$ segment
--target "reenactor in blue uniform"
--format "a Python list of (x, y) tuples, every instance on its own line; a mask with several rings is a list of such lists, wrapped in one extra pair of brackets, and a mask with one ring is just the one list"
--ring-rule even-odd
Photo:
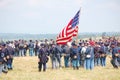
[(87, 46), (87, 44), (83, 43), (81, 43), (80, 52), (80, 66), (83, 67), (84, 67), (85, 59), (85, 54)]
[[(56, 67), (56, 69), (61, 66), (60, 56), (59, 51), (56, 45), (54, 44), (52, 44), (52, 47), (50, 49), (50, 56), (52, 64), (52, 69), (55, 69)], [(59, 67), (58, 65), (59, 63)]]
[(118, 68), (120, 65), (120, 43), (118, 43), (118, 47), (117, 45), (116, 47), (114, 43), (111, 44), (112, 50), (112, 57), (111, 64), (112, 64), (114, 68)]
[(44, 44), (41, 44), (41, 47), (39, 51), (38, 58), (39, 59), (38, 66), (40, 72), (42, 69), (42, 65), (43, 67), (43, 71), (46, 71), (46, 63), (47, 63), (49, 59), (48, 56), (49, 50), (47, 49), (46, 48)]
[(9, 43), (8, 45), (7, 43), (6, 48), (8, 52), (7, 55), (7, 64), (8, 70), (12, 70), (13, 68), (13, 57), (15, 53), (14, 47), (13, 49), (10, 45), (9, 47)]
[(24, 56), (24, 40), (19, 40), (19, 56)]
[(65, 45), (63, 49), (64, 61), (65, 68), (69, 67), (70, 65), (69, 66), (70, 54), (70, 48), (71, 48), (68, 44), (66, 45)]
[(56, 52), (56, 48), (55, 44), (51, 44), (50, 53), (50, 57), (52, 65), (52, 69), (58, 68), (57, 67), (57, 63)]
[(72, 45), (72, 49), (71, 47), (70, 52), (71, 52), (70, 55), (72, 62), (73, 69), (79, 69), (79, 65), (80, 55), (79, 51), (80, 52), (78, 47), (77, 44), (73, 43)]
[(96, 66), (100, 66), (100, 46), (97, 42), (94, 48), (95, 55), (94, 58), (94, 65)]
[(85, 53), (86, 54), (85, 63), (85, 68), (88, 70), (92, 70), (94, 67), (94, 46), (93, 48), (94, 44), (89, 43)]
[(56, 44), (58, 45), (56, 45), (57, 53), (56, 51), (57, 55), (56, 53), (57, 60), (59, 67), (59, 68), (63, 66), (61, 64), (61, 60), (63, 49), (62, 51), (61, 45)]
[(34, 44), (32, 40), (30, 40), (30, 42), (28, 46), (29, 48), (29, 56), (34, 56)]
[(19, 43), (16, 39), (14, 43), (15, 47), (15, 56), (19, 56)]
[(120, 42), (118, 42), (117, 46), (118, 44), (117, 53), (118, 53), (117, 60), (119, 64), (119, 68), (120, 66)]
[(35, 56), (37, 56), (39, 51), (39, 45), (37, 39), (35, 42), (34, 48)]
[(105, 49), (108, 48), (103, 44), (105, 43), (101, 43), (100, 51), (100, 55), (101, 65), (102, 67), (106, 66), (106, 54), (107, 56), (106, 51)]
[(28, 44), (26, 40), (24, 42), (24, 56), (27, 56)]
[(0, 75), (2, 72), (7, 73), (8, 72), (6, 64), (7, 60), (6, 57), (7, 59), (7, 55), (5, 47), (4, 49), (5, 44), (0, 44)]

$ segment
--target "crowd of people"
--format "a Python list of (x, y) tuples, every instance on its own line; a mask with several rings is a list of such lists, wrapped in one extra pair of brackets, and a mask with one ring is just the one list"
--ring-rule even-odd
[[(1, 42), (0, 45), (0, 73), (4, 72), (5, 73), (9, 72), (5, 69), (12, 70), (13, 68), (12, 64), (13, 62), (13, 58), (14, 56), (18, 57), (22, 57), (27, 56), (27, 51), (29, 52), (29, 56), (38, 56), (39, 61), (38, 62), (38, 70), (41, 71), (43, 66), (43, 71), (46, 71), (47, 67), (46, 66), (48, 65), (46, 65), (48, 61), (51, 61), (52, 65), (52, 69), (62, 68), (62, 65), (63, 67), (61, 60), (63, 56), (64, 62), (64, 67), (67, 68), (72, 66), (74, 70), (75, 69), (77, 70), (81, 67), (86, 68), (84, 69), (90, 70), (94, 69), (95, 66), (101, 66), (105, 67), (106, 65), (106, 56), (107, 58), (108, 54), (111, 59), (111, 64), (112, 64), (114, 68), (118, 68), (120, 65), (120, 40), (115, 38), (116, 37), (108, 37), (110, 38), (106, 38), (97, 40), (92, 40), (91, 38), (88, 40), (84, 40), (74, 41), (71, 43), (67, 42), (69, 43), (63, 45), (57, 44), (52, 38), (49, 42), (46, 38), (43, 42), (43, 40), (34, 40), (36, 41), (30, 40), (28, 41), (24, 40), (20, 40)], [(50, 59), (52, 60), (49, 60)]]

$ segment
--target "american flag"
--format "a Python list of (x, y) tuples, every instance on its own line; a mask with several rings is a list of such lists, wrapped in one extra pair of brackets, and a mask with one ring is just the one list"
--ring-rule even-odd
[(80, 9), (73, 18), (74, 19), (71, 19), (67, 26), (63, 28), (63, 29), (59, 34), (57, 37), (56, 42), (58, 44), (66, 44), (66, 43), (71, 41), (73, 37), (77, 36), (78, 32), (79, 16), (80, 12)]

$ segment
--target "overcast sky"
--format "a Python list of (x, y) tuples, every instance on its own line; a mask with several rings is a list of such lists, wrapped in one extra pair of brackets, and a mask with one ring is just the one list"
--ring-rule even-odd
[(38, 34), (55, 33), (59, 33), (68, 23), (74, 16), (81, 6), (81, 9), (79, 27), (79, 32), (106, 32), (119, 31), (120, 33), (120, 0), (0, 0), (0, 33), (23, 33)]

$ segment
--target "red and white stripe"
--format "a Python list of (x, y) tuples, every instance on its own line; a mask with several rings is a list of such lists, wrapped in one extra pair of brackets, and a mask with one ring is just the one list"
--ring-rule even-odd
[(78, 32), (78, 26), (77, 26), (73, 28), (71, 27), (72, 19), (67, 26), (63, 28), (63, 29), (57, 37), (56, 43), (59, 44), (66, 44), (66, 43), (71, 41), (74, 36), (77, 36)]

